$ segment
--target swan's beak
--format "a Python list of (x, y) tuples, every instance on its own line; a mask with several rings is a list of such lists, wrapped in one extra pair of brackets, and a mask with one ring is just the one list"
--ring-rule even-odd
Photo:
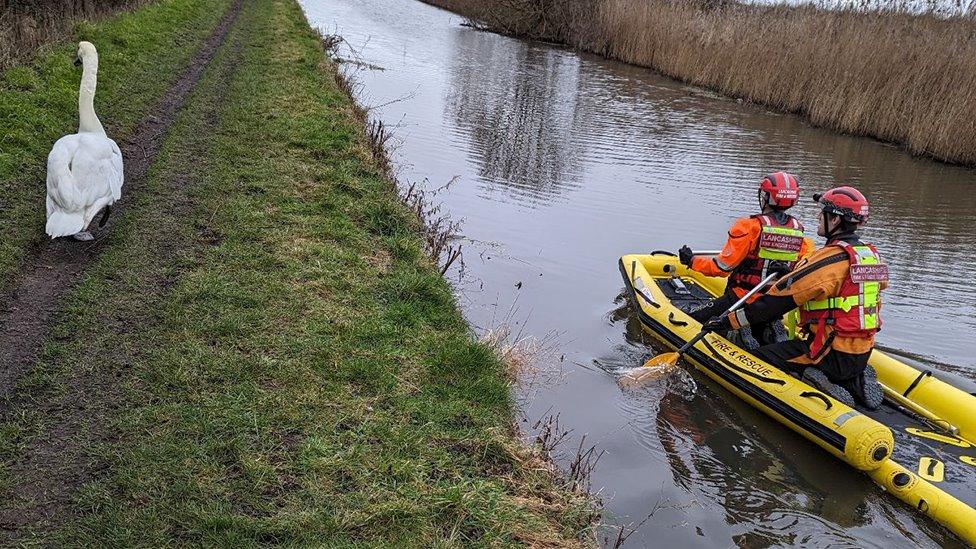
[(80, 66), (83, 64), (82, 60), (80, 56), (76, 56), (75, 60), (74, 61), (74, 66)]

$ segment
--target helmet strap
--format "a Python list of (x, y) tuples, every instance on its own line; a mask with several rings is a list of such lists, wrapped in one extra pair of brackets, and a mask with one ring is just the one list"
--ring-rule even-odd
[(825, 210), (821, 210), (821, 215), (823, 217), (824, 236), (829, 244), (833, 239), (833, 234), (837, 227), (831, 228), (831, 221), (834, 216), (835, 215), (830, 213)]
[[(852, 227), (844, 219), (837, 215), (824, 211), (823, 214), (825, 216), (824, 223), (824, 233), (828, 243), (841, 238), (842, 237), (855, 234), (856, 226)], [(830, 224), (832, 218), (836, 219), (839, 221), (833, 229), (830, 228)]]

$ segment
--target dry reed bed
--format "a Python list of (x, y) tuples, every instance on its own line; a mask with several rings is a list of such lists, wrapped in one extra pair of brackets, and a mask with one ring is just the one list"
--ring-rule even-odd
[(69, 38), (74, 23), (80, 20), (99, 18), (116, 12), (122, 9), (127, 9), (148, 3), (151, 0), (0, 0), (0, 70), (8, 68), (29, 58), (43, 45)]
[(826, 10), (813, 7), (751, 6), (728, 2), (674, 0), (433, 0), (430, 2), (469, 16), (473, 25), (513, 35), (555, 41), (637, 65), (653, 68), (674, 78), (784, 110), (806, 115), (816, 124), (849, 133), (872, 136), (906, 146), (909, 151), (953, 162), (976, 165), (976, 17), (942, 18), (891, 11), (871, 12)]

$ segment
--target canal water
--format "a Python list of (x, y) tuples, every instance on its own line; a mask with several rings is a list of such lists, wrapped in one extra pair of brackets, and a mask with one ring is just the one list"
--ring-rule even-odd
[[(873, 203), (867, 234), (891, 264), (892, 285), (885, 295), (885, 324), (880, 343), (966, 381), (976, 378), (976, 299), (970, 285), (976, 276), (976, 261), (971, 240), (976, 228), (976, 171), (911, 157), (894, 146), (817, 129), (797, 117), (775, 113), (664, 78), (650, 71), (557, 47), (471, 30), (458, 16), (412, 0), (302, 0), (310, 22), (326, 33), (340, 33), (348, 43), (341, 53), (361, 86), (357, 94), (372, 116), (395, 129), (391, 149), (403, 182), (425, 182), (431, 190), (457, 180), (437, 195), (450, 215), (463, 221), (464, 267), (450, 271), (468, 320), (480, 331), (509, 321), (517, 332), (549, 342), (548, 363), (558, 370), (522, 392), (527, 426), (545, 415), (558, 415), (561, 427), (571, 430), (565, 460), (582, 437), (604, 453), (591, 480), (605, 502), (607, 523), (633, 526), (654, 513), (626, 542), (631, 547), (826, 546), (890, 547), (957, 545), (951, 534), (882, 493), (871, 481), (697, 374), (681, 371), (639, 392), (621, 392), (613, 374), (638, 364), (656, 351), (641, 335), (622, 293), (617, 261), (622, 254), (681, 247), (719, 249), (734, 218), (755, 212), (757, 182), (767, 172), (784, 169), (799, 175), (805, 197), (840, 183), (859, 186)], [(795, 213), (815, 230), (815, 205), (805, 200)]]

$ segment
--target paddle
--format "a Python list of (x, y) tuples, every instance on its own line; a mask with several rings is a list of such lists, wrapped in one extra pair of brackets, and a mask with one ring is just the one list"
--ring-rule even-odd
[(921, 405), (913, 401), (887, 386), (879, 382), (885, 397), (892, 403), (908, 410), (921, 417), (924, 421), (937, 430), (942, 431), (952, 436), (957, 436), (959, 433), (959, 428), (938, 416)]
[[(641, 368), (636, 369), (621, 377), (619, 384), (629, 386), (636, 386), (647, 380), (657, 378), (675, 366), (682, 355), (686, 352), (705, 336), (708, 332), (703, 328), (697, 335), (679, 348), (676, 352), (660, 354), (646, 361)], [(723, 313), (719, 317), (727, 315), (736, 310), (753, 295), (777, 277), (778, 273), (772, 273), (744, 295)]]

